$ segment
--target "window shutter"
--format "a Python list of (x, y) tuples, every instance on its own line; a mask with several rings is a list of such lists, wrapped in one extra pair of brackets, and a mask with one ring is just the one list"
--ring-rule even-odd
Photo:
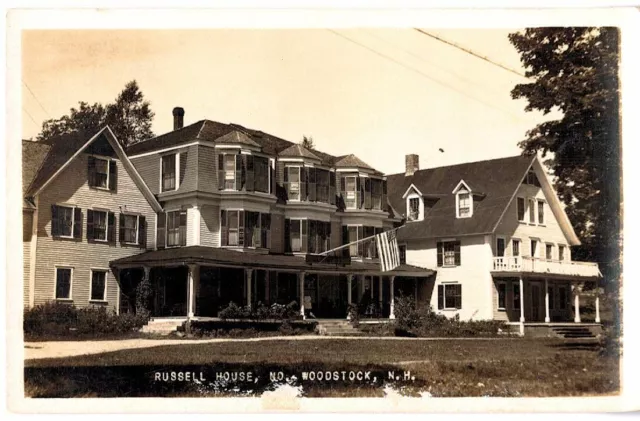
[(346, 186), (346, 180), (344, 176), (340, 176), (340, 192), (343, 197), (345, 196)]
[(111, 243), (115, 243), (115, 233), (116, 229), (115, 224), (115, 214), (112, 212), (107, 212), (108, 229), (107, 232), (107, 242)]
[(461, 285), (459, 284), (455, 285), (454, 284), (456, 296), (456, 309), (461, 309)]
[(166, 212), (161, 212), (157, 214), (157, 235), (156, 246), (158, 249), (165, 248), (166, 242)]
[(307, 199), (307, 185), (308, 181), (307, 174), (307, 168), (303, 167), (300, 167), (300, 201), (306, 201)]
[(251, 155), (245, 155), (246, 171), (246, 191), (254, 191), (255, 170), (254, 169), (254, 157)]
[(444, 308), (444, 285), (438, 285), (438, 309), (440, 309), (440, 310)]
[(95, 187), (96, 184), (95, 179), (96, 170), (95, 169), (95, 158), (92, 156), (88, 156), (88, 183), (89, 187)]
[[(345, 245), (349, 243), (349, 239), (348, 228), (345, 224), (342, 227), (342, 245)], [(350, 249), (351, 248), (347, 247), (341, 250), (343, 250), (343, 256), (348, 257), (350, 256)]]
[(364, 205), (365, 209), (371, 209), (372, 207), (371, 185), (372, 185), (371, 179), (367, 178), (366, 177), (364, 184)]
[(285, 219), (284, 230), (285, 252), (287, 253), (291, 253), (292, 252), (291, 241), (291, 228), (290, 219), (286, 218), (288, 219)]
[(228, 236), (227, 215), (227, 211), (223, 209), (222, 211), (221, 209), (221, 217), (220, 221), (221, 231), (220, 236), (221, 246), (228, 246)]
[(118, 235), (120, 244), (124, 244), (125, 242), (125, 219), (124, 214), (120, 213), (119, 216), (119, 235)]
[(114, 160), (110, 160), (108, 161), (109, 169), (109, 190), (113, 191), (117, 191), (117, 162)]
[(336, 203), (336, 176), (335, 172), (330, 172), (329, 175), (329, 196), (330, 204), (335, 205)]
[(224, 154), (220, 153), (219, 155), (218, 153), (218, 186), (219, 190), (224, 190), (225, 186), (225, 180), (224, 159)]
[(387, 198), (387, 182), (388, 181), (384, 180), (382, 182), (382, 193), (381, 202), (382, 210), (386, 210), (385, 211), (388, 209)]
[(146, 226), (146, 220), (145, 216), (140, 215), (138, 218), (138, 243), (140, 247), (145, 248), (147, 243), (146, 232), (147, 231)]
[(441, 242), (437, 242), (437, 265), (438, 267), (442, 267), (443, 265), (443, 243)]
[(52, 237), (59, 236), (59, 232), (58, 207), (55, 205), (51, 205), (51, 235)]
[(179, 218), (179, 224), (180, 222), (179, 229), (179, 242), (180, 246), (186, 246), (187, 226), (187, 212), (183, 210), (184, 211), (180, 211)]
[(87, 211), (87, 240), (92, 240), (94, 239), (93, 220), (93, 210), (89, 209)]
[(356, 179), (356, 207), (361, 209), (362, 208), (363, 208), (364, 197), (363, 190), (363, 181), (361, 177), (357, 176)]
[(461, 264), (461, 255), (460, 242), (458, 241), (454, 243), (454, 254), (455, 264), (456, 266), (460, 266)]
[(307, 253), (308, 251), (308, 220), (301, 220), (301, 252), (303, 253)]
[(80, 208), (74, 208), (74, 222), (73, 233), (73, 238), (80, 239), (82, 238), (82, 212)]
[(268, 160), (268, 164), (271, 181), (271, 183), (269, 193), (273, 195), (275, 195), (277, 182), (276, 178), (276, 174), (275, 170), (271, 164), (271, 160)]
[(243, 211), (239, 211), (238, 214), (238, 244), (240, 247), (244, 247), (245, 227), (244, 220), (245, 222), (245, 212)]
[[(364, 227), (362, 226), (358, 226), (357, 229), (357, 239), (360, 240), (365, 237), (364, 236)], [(357, 245), (357, 252), (359, 257), (363, 257), (363, 242), (359, 242)]]
[(308, 199), (309, 201), (313, 201), (315, 202), (317, 198), (317, 193), (316, 189), (317, 183), (316, 176), (317, 178), (316, 169), (314, 168), (309, 168), (308, 171), (308, 178), (307, 189)]
[(180, 187), (182, 184), (184, 180), (186, 172), (188, 151), (186, 150), (179, 153), (180, 176), (179, 182), (180, 183), (176, 185), (176, 189)]
[(242, 156), (239, 151), (236, 155), (236, 173), (235, 178), (236, 186), (236, 190), (241, 191), (244, 185), (244, 176), (245, 172), (244, 169), (244, 165), (242, 157)]

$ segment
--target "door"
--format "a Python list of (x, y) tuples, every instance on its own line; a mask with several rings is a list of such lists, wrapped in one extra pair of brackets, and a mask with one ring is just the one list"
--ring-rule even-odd
[(541, 308), (541, 289), (540, 284), (536, 283), (531, 283), (531, 301), (532, 321), (541, 321), (540, 317), (541, 315), (540, 306)]

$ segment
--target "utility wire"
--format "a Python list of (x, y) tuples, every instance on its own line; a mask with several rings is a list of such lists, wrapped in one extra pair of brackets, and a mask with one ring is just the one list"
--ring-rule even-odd
[(412, 28), (416, 31), (422, 34), (430, 37), (446, 44), (454, 47), (474, 56), (490, 63), (505, 70), (515, 74), (522, 77), (527, 78), (524, 74), (516, 70), (496, 62), (469, 49), (463, 47), (455, 43), (446, 40), (418, 28)]
[(22, 80), (22, 82), (41, 108), (50, 119), (52, 117), (44, 107), (35, 94), (24, 80)]
[(36, 126), (37, 127), (39, 127), (38, 124), (33, 117), (27, 110), (24, 106), (22, 108), (25, 113), (26, 113)]
[(391, 61), (430, 80), (440, 85), (455, 91), (464, 96), (480, 103), (494, 109), (510, 115), (512, 118), (519, 119), (517, 115), (470, 95), (450, 85), (433, 78), (425, 73), (413, 67), (407, 65), (397, 60), (390, 56), (380, 52), (372, 48), (358, 42), (350, 38), (331, 29), (327, 29), (327, 30), (344, 39), (361, 47), (366, 49), (374, 54)]

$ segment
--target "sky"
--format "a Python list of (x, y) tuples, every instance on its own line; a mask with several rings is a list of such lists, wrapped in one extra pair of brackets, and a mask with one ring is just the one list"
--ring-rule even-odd
[[(354, 154), (375, 168), (388, 174), (404, 172), (404, 155), (414, 153), (420, 155), (420, 167), (425, 168), (516, 155), (520, 153), (518, 144), (537, 123), (558, 117), (523, 111), (527, 101), (511, 99), (510, 92), (517, 83), (526, 83), (527, 79), (410, 28), (381, 28), (341, 29), (264, 29), (145, 30), (27, 30), (22, 35), (22, 123), (24, 139), (35, 138), (46, 119), (62, 117), (80, 101), (105, 103), (113, 101), (127, 82), (135, 79), (156, 115), (152, 127), (157, 136), (173, 129), (172, 108), (179, 105), (185, 109), (185, 125), (204, 119), (239, 124), (297, 142), (305, 135), (312, 136), (317, 149), (335, 155)], [(517, 30), (480, 29), (468, 30), (422, 28), (428, 32), (524, 74), (518, 53), (508, 41), (508, 34)]]

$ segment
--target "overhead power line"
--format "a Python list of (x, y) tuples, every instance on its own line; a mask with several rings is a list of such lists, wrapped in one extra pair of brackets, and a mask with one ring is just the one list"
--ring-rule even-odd
[(513, 118), (518, 119), (520, 118), (518, 116), (510, 112), (478, 98), (470, 95), (463, 91), (434, 78), (423, 72), (413, 67), (407, 65), (386, 54), (380, 52), (331, 29), (327, 29), (327, 30), (340, 37), (365, 49), (383, 58), (391, 61), (398, 65), (402, 66), (406, 69), (418, 74), (438, 84), (454, 91), (464, 96), (484, 105), (509, 115)]
[(455, 43), (441, 38), (435, 35), (418, 28), (412, 28), (416, 31), (424, 35), (428, 36), (441, 42), (454, 47), (478, 58), (488, 62), (494, 65), (512, 73), (522, 77), (527, 78), (522, 72), (516, 70), (494, 61), (487, 57), (479, 54), (471, 50), (461, 46)]
[(22, 108), (23, 110), (28, 116), (36, 126), (37, 127), (38, 127), (38, 123), (36, 121), (26, 108), (23, 106)]
[(46, 113), (49, 118), (51, 118), (50, 114), (48, 112), (44, 107), (35, 94), (31, 89), (27, 83), (23, 80), (22, 81), (23, 83), (27, 89), (43, 111)]

